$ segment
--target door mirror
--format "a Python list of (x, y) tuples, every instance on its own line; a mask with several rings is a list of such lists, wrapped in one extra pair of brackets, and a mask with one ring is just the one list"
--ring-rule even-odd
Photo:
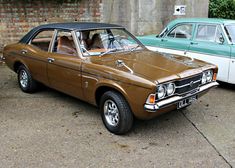
[(220, 34), (219, 39), (219, 43), (221, 44), (225, 43), (223, 42), (225, 41), (223, 36), (221, 35), (223, 34)]
[(156, 38), (160, 37), (158, 36), (160, 35), (156, 35)]

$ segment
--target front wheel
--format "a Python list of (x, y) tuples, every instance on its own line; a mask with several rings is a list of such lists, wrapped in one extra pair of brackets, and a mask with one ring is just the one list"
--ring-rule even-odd
[(22, 91), (27, 93), (31, 93), (35, 91), (36, 91), (37, 87), (37, 83), (32, 77), (28, 69), (23, 65), (21, 65), (18, 70), (17, 72), (18, 76), (18, 82), (20, 87)]
[(123, 96), (119, 93), (114, 91), (109, 91), (105, 93), (102, 95), (100, 105), (100, 110), (103, 122), (106, 128), (111, 132), (115, 134), (122, 134), (126, 133), (132, 128), (133, 122), (133, 115), (129, 106), (127, 102)]

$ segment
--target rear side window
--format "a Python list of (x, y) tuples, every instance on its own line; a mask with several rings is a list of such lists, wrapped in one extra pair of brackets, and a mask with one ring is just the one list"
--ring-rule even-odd
[(51, 40), (54, 32), (54, 30), (45, 30), (47, 31), (43, 31), (39, 33), (32, 39), (30, 43), (31, 43), (31, 45), (35, 46), (42, 50), (47, 51), (48, 51), (50, 43)]
[(190, 39), (192, 36), (192, 31), (193, 25), (191, 24), (182, 24), (177, 26), (166, 36), (168, 37), (177, 38)]
[(219, 36), (222, 34), (221, 31), (217, 25), (199, 25), (197, 29), (196, 38), (196, 40), (202, 41), (215, 42), (219, 42)]

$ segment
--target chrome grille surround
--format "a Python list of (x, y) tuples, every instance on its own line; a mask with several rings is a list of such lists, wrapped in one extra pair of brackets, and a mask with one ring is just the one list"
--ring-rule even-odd
[(186, 94), (192, 91), (193, 92), (197, 90), (198, 90), (199, 87), (201, 83), (202, 74), (197, 74), (199, 75), (195, 75), (195, 76), (180, 80), (176, 81), (175, 82), (176, 87), (175, 94), (176, 95), (181, 95)]

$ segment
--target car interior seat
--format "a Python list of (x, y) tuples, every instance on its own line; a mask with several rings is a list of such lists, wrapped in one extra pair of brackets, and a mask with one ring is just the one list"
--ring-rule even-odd
[(66, 36), (61, 36), (63, 37), (59, 37), (58, 42), (57, 53), (72, 55), (76, 55), (76, 50), (74, 46), (74, 42), (71, 40)]
[(104, 48), (103, 43), (101, 39), (100, 34), (96, 33), (92, 36), (92, 43), (90, 48), (93, 49), (99, 49)]

